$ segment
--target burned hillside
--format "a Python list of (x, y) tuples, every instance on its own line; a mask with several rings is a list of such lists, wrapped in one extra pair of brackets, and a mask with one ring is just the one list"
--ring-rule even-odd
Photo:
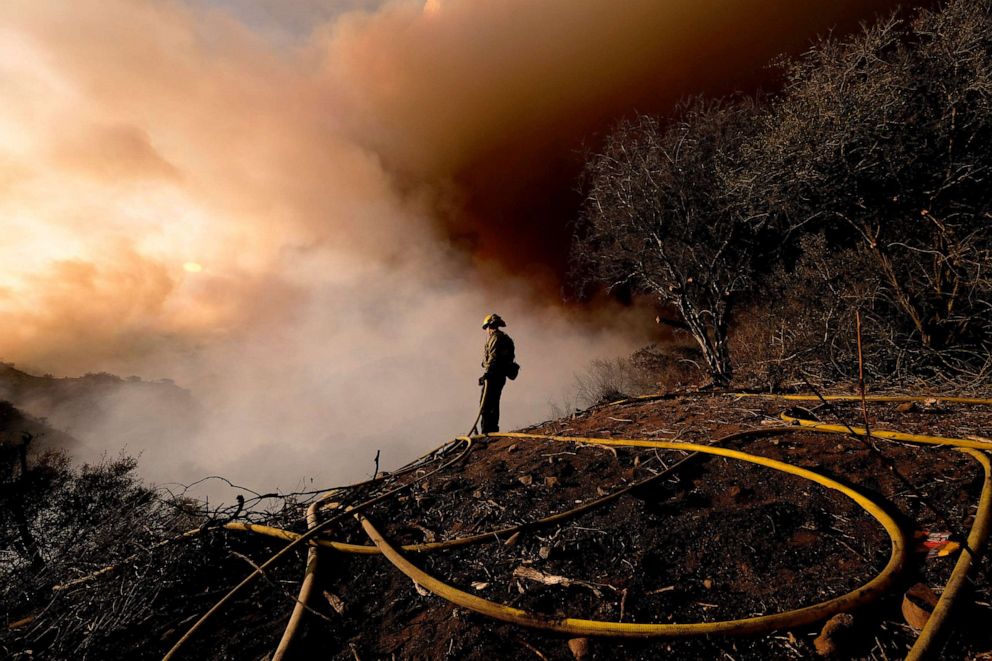
[[(550, 619), (568, 617), (630, 623), (706, 623), (780, 613), (835, 598), (868, 582), (886, 566), (891, 546), (882, 526), (846, 496), (795, 476), (722, 457), (696, 455), (666, 473), (689, 453), (655, 448), (613, 447), (550, 440), (496, 437), (475, 439), (468, 451), (460, 441), (427, 456), (409, 470), (341, 490), (324, 499), (321, 520), (339, 519), (317, 538), (368, 546), (370, 538), (343, 508), (389, 492), (363, 512), (391, 544), (428, 544), (490, 532), (479, 543), (455, 548), (404, 552), (411, 562), (458, 589)], [(90, 524), (104, 536), (61, 541), (56, 554), (50, 536), (40, 536), (49, 567), (35, 575), (19, 567), (21, 590), (8, 593), (9, 611), (3, 645), (14, 658), (30, 658), (29, 649), (60, 659), (75, 644), (84, 658), (101, 658), (114, 648), (136, 658), (160, 658), (223, 593), (288, 543), (244, 528), (251, 522), (302, 534), (306, 496), (271, 515), (230, 511), (211, 520), (121, 481), (128, 468), (108, 466), (78, 476), (95, 491), (115, 485), (118, 494), (101, 505), (116, 513), (111, 521), (94, 511)], [(781, 411), (857, 426), (861, 416), (856, 403), (804, 403), (802, 410), (783, 400), (688, 394), (606, 405), (525, 430), (529, 434), (609, 439), (632, 438), (713, 444), (810, 469), (854, 488), (894, 517), (910, 543), (904, 567), (879, 598), (850, 610), (853, 623), (832, 641), (840, 658), (901, 658), (917, 637), (902, 613), (905, 592), (920, 582), (940, 593), (959, 554), (927, 556), (926, 537), (944, 533), (961, 543), (973, 523), (984, 479), (980, 464), (956, 450), (787, 427), (782, 435), (766, 436), (767, 429), (782, 426)], [(576, 646), (591, 658), (810, 658), (819, 654), (823, 621), (746, 636), (665, 637), (642, 641), (557, 634), (494, 620), (450, 603), (415, 584), (379, 555), (357, 555), (321, 547), (315, 590), (290, 649), (293, 658), (318, 654), (335, 658), (574, 658)], [(191, 637), (175, 658), (270, 658), (286, 624), (305, 561), (302, 547), (272, 566)], [(992, 415), (985, 407), (936, 401), (922, 405), (870, 404), (871, 427), (979, 440)], [(940, 658), (980, 658), (992, 649), (987, 629), (977, 625), (990, 616), (989, 565), (985, 556), (973, 569)], [(543, 524), (534, 523), (585, 504), (593, 507), (574, 518)], [(49, 512), (78, 507), (79, 495), (70, 503), (48, 500)], [(87, 627), (85, 637), (72, 639), (73, 621)], [(110, 561), (120, 563), (111, 571), (89, 576)], [(634, 485), (610, 502), (595, 503)]]
[[(265, 339), (235, 358), (263, 359), (264, 368), (222, 375), (247, 386), (226, 394), (236, 416), (208, 429), (265, 438), (241, 458), (263, 467), (285, 460), (294, 441), (300, 461), (343, 468), (356, 447), (375, 455), (371, 479), (257, 492), (217, 475), (165, 488), (144, 484), (127, 454), (79, 465), (61, 450), (116, 430), (84, 427), (94, 407), (119, 399), (125, 430), (148, 445), (151, 462), (175, 457), (201, 421), (190, 394), (174, 385), (97, 373), (76, 379), (39, 378), (0, 364), (0, 444), (0, 598), (5, 606), (0, 651), (12, 659), (493, 659), (797, 659), (992, 658), (992, 565), (984, 548), (992, 522), (992, 270), (992, 4), (987, 0), (951, 0), (933, 9), (892, 14), (852, 35), (825, 38), (801, 57), (776, 62), (785, 86), (767, 95), (687, 100), (668, 116), (637, 116), (621, 123), (589, 156), (580, 186), (585, 203), (571, 227), (571, 275), (576, 292), (634, 302), (623, 313), (654, 328), (656, 343), (623, 360), (596, 360), (548, 421), (513, 432), (440, 436), (438, 448), (400, 468), (381, 471), (376, 442), (423, 443), (417, 423), (452, 413), (450, 392), (460, 392), (461, 344), (435, 333), (478, 290), (454, 285), (501, 272), (487, 267), (465, 278), (469, 259), (444, 266), (405, 233), (394, 245), (417, 248), (410, 261), (431, 265), (430, 289), (404, 278), (415, 270), (374, 270), (325, 314), (295, 316), (296, 305), (321, 310), (325, 299), (294, 300), (296, 290), (262, 287), (289, 326), (259, 324)], [(390, 389), (432, 400), (382, 434), (362, 436)], [(544, 336), (531, 347), (561, 344), (575, 317), (542, 311), (518, 327)], [(308, 278), (324, 271), (304, 237), (273, 264), (296, 264)], [(555, 359), (521, 352), (520, 390), (537, 387)], [(240, 497), (221, 506), (189, 496), (213, 482), (235, 489)], [(299, 427), (280, 415), (287, 406), (306, 412)], [(520, 313), (545, 287), (536, 286), (515, 303)], [(227, 329), (254, 324), (253, 314), (221, 322)], [(170, 429), (168, 438), (152, 432), (153, 417)], [(170, 404), (154, 411), (146, 394)], [(585, 335), (568, 356), (592, 345)], [(215, 448), (231, 470), (236, 458)], [(280, 383), (307, 375), (289, 391)], [(404, 335), (423, 316), (432, 322)]]

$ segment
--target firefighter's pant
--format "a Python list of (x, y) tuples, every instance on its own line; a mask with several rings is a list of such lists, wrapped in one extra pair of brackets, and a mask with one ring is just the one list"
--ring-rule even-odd
[(501, 394), (506, 382), (506, 377), (491, 375), (487, 377), (487, 386), (484, 391), (484, 396), (481, 403), (481, 433), (485, 434), (499, 431), (499, 407)]

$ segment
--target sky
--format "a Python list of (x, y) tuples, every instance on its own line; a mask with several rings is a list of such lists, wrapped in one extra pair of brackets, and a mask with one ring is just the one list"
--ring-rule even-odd
[[(188, 481), (216, 472), (263, 489), (295, 487), (305, 475), (328, 485), (364, 478), (378, 449), (388, 469), (466, 430), (476, 414), (484, 315), (499, 311), (518, 347), (522, 378), (504, 391), (505, 428), (541, 420), (592, 358), (623, 355), (657, 338), (650, 306), (562, 303), (569, 226), (580, 200), (577, 179), (583, 155), (615, 120), (636, 111), (666, 113), (680, 97), (775, 86), (770, 57), (806, 48), (818, 33), (847, 30), (893, 3), (855, 1), (603, 0), (76, 0), (5, 0), (0, 9), (0, 358), (36, 372), (70, 375), (100, 371), (173, 380), (192, 391), (210, 413), (210, 422), (186, 445), (163, 447), (153, 437), (137, 447), (145, 474), (154, 481)], [(90, 444), (93, 451), (113, 450), (112, 434)]]

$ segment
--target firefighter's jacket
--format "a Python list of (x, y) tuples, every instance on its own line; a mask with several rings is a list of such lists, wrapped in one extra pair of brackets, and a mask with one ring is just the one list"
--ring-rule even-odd
[(483, 363), (484, 377), (506, 377), (509, 369), (515, 358), (513, 341), (509, 336), (497, 328), (494, 333), (489, 337), (485, 346)]

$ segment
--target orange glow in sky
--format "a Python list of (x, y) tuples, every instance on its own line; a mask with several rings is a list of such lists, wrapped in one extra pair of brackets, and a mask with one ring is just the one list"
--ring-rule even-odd
[[(257, 478), (261, 469), (297, 477), (329, 443), (355, 442), (327, 459), (342, 481), (354, 482), (355, 466), (382, 448), (384, 456), (412, 458), (468, 424), (478, 407), (479, 318), (495, 310), (507, 320), (526, 373), (505, 396), (507, 428), (546, 418), (548, 403), (593, 358), (626, 355), (651, 340), (652, 317), (632, 308), (579, 309), (562, 306), (558, 286), (546, 287), (549, 250), (567, 250), (567, 240), (547, 231), (549, 222), (570, 220), (543, 210), (542, 201), (574, 192), (576, 181), (554, 169), (633, 107), (666, 110), (679, 96), (740, 86), (782, 49), (800, 49), (843, 16), (865, 17), (893, 0), (331, 0), (3, 0), (0, 4), (0, 358), (39, 374), (77, 375), (89, 371), (174, 379), (203, 401), (215, 426), (180, 451), (147, 441), (147, 463), (168, 478), (220, 472), (239, 482), (236, 466)], [(293, 29), (274, 29), (265, 21), (279, 16)], [(273, 458), (299, 463), (272, 468)]]
[[(304, 301), (325, 284), (362, 280), (366, 270), (408, 268), (429, 280), (454, 256), (453, 235), (497, 272), (522, 252), (539, 262), (542, 255), (525, 249), (541, 236), (539, 219), (498, 210), (489, 216), (459, 209), (466, 200), (502, 199), (506, 190), (533, 201), (533, 191), (512, 188), (547, 157), (548, 144), (572, 154), (583, 131), (600, 130), (616, 99), (636, 99), (647, 88), (660, 100), (696, 91), (705, 81), (734, 80), (740, 66), (760, 69), (779, 44), (805, 43), (816, 29), (865, 4), (859, 0), (819, 1), (633, 0), (619, 4), (592, 0), (356, 0), (336, 14), (322, 13), (290, 41), (274, 39), (258, 21), (243, 20), (236, 5), (201, 0), (163, 3), (151, 0), (7, 0), (0, 10), (0, 357), (55, 372), (124, 368), (121, 356), (156, 350), (161, 342), (193, 347), (265, 318), (284, 319), (288, 301)], [(192, 255), (212, 268), (187, 284), (174, 271), (175, 255)], [(505, 277), (477, 272), (498, 297)], [(306, 4), (288, 3), (297, 24), (305, 25)], [(281, 4), (254, 0), (271, 15)], [(515, 239), (524, 226), (538, 229)]]

